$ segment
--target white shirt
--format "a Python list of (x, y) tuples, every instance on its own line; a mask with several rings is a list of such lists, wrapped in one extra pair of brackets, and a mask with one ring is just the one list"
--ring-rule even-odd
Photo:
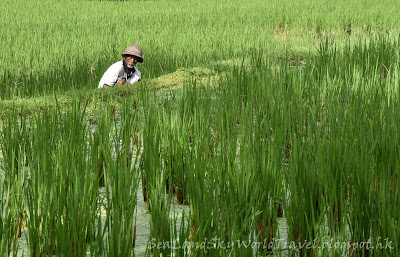
[(103, 88), (104, 83), (105, 84), (111, 87), (115, 85), (119, 77), (125, 77), (126, 79), (126, 83), (128, 83), (132, 84), (139, 81), (141, 78), (141, 74), (139, 70), (135, 67), (135, 71), (130, 78), (127, 78), (127, 74), (124, 70), (123, 63), (123, 61), (118, 61), (109, 67), (104, 74), (101, 79), (99, 83), (98, 88)]

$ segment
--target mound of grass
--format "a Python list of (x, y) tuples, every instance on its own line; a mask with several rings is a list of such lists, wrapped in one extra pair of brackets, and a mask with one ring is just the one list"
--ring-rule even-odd
[(136, 95), (137, 91), (146, 88), (150, 90), (169, 90), (182, 89), (183, 85), (193, 80), (194, 79), (206, 82), (212, 77), (215, 79), (220, 76), (220, 75), (207, 68), (197, 67), (195, 68), (181, 68), (174, 72), (154, 79), (144, 80), (138, 83), (131, 85), (125, 85), (116, 87), (109, 89), (88, 89), (72, 90), (51, 95), (37, 97), (19, 98), (15, 98), (11, 100), (6, 100), (0, 101), (0, 117), (5, 117), (15, 113), (22, 115), (30, 115), (41, 111), (45, 109), (49, 110), (54, 109), (56, 105), (63, 106), (70, 106), (75, 98), (85, 100), (85, 102), (94, 103), (101, 101), (105, 102), (106, 101), (112, 100), (119, 103), (123, 98)]

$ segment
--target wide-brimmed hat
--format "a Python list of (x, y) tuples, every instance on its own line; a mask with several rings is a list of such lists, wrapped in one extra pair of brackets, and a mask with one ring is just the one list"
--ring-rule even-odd
[(131, 44), (133, 45), (129, 45), (122, 54), (122, 57), (126, 58), (125, 57), (128, 55), (134, 56), (139, 58), (138, 62), (142, 63), (143, 61), (142, 50), (140, 46), (136, 44)]

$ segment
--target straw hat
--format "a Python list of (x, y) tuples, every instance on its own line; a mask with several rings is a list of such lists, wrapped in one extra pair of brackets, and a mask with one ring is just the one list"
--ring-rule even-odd
[(139, 58), (138, 62), (142, 63), (143, 61), (142, 50), (140, 46), (136, 44), (131, 44), (133, 45), (129, 45), (122, 54), (122, 57), (126, 58), (126, 55), (132, 55)]

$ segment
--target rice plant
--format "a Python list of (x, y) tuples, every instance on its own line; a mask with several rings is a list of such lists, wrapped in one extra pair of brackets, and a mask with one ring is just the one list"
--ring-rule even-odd
[[(0, 34), (27, 51), (10, 55), (11, 48), (7, 45), (0, 55), (9, 65), (1, 70), (0, 81), (7, 86), (0, 89), (1, 99), (10, 99), (16, 96), (32, 96), (92, 86), (111, 60), (119, 58), (119, 49), (132, 40), (148, 47), (143, 73), (148, 79), (187, 66), (207, 65), (218, 72), (218, 80), (200, 80), (195, 72), (179, 90), (167, 91), (151, 87), (145, 80), (135, 85), (134, 99), (123, 97), (74, 98), (71, 105), (45, 108), (30, 116), (15, 112), (0, 120), (0, 211), (1, 255), (19, 255), (19, 240), (28, 240), (29, 255), (108, 256), (133, 256), (137, 254), (135, 247), (137, 196), (141, 179), (150, 227), (146, 255), (180, 256), (261, 256), (269, 254), (297, 256), (399, 256), (398, 202), (399, 136), (397, 110), (399, 106), (399, 41), (388, 31), (388, 35), (370, 36), (380, 25), (392, 29), (398, 24), (391, 16), (375, 22), (369, 6), (363, 6), (364, 16), (346, 12), (355, 2), (320, 3), (284, 1), (290, 13), (285, 10), (282, 2), (257, 1), (237, 7), (230, 2), (135, 2), (137, 15), (131, 17), (131, 4), (102, 1), (66, 1), (55, 5), (61, 16), (55, 16), (47, 6), (40, 12), (32, 12), (30, 24), (17, 18), (23, 15), (7, 11), (2, 20), (7, 30), (18, 27), (22, 36), (31, 35), (21, 28), (38, 28), (29, 47), (12, 33)], [(307, 53), (278, 42), (290, 39), (289, 33), (311, 34)], [(350, 243), (350, 248), (321, 249), (327, 239)], [(272, 243), (278, 237), (294, 243), (294, 247), (282, 249)], [(123, 20), (113, 21), (103, 10), (112, 10)], [(115, 32), (131, 30), (132, 25), (143, 28), (134, 35)], [(382, 243), (371, 250), (359, 244), (370, 241)], [(189, 212), (175, 213), (173, 208), (179, 204), (187, 206)], [(119, 43), (103, 43), (99, 39), (110, 35)], [(305, 8), (316, 10), (312, 16), (301, 15)], [(69, 15), (69, 24), (56, 19)], [(316, 242), (316, 247), (305, 247), (306, 242)], [(52, 41), (43, 36), (54, 31)], [(65, 31), (56, 30), (57, 24), (63, 24)], [(282, 229), (279, 215), (288, 225)], [(327, 9), (334, 14), (324, 20)], [(182, 248), (189, 242), (194, 248)], [(99, 30), (102, 34), (88, 33)], [(380, 5), (373, 0), (371, 6)]]
[[(310, 0), (301, 3), (291, 0), (266, 2), (259, 0), (244, 4), (239, 1), (202, 1), (83, 1), (79, 0), (58, 2), (51, 6), (52, 1), (18, 1), (9, 1), (1, 8), (3, 29), (1, 35), (3, 46), (0, 52), (0, 82), (6, 86), (0, 88), (1, 99), (10, 99), (16, 96), (34, 96), (84, 88), (93, 88), (107, 68), (114, 62), (120, 59), (120, 54), (126, 46), (134, 42), (144, 47), (145, 61), (140, 68), (145, 78), (152, 78), (172, 72), (182, 67), (191, 67), (209, 63), (213, 61), (225, 61), (250, 55), (253, 50), (261, 48), (265, 54), (283, 53), (288, 49), (303, 53), (315, 48), (315, 40), (325, 35), (331, 35), (341, 39), (373, 37), (382, 33), (397, 36), (399, 21), (395, 18), (398, 11), (398, 5), (392, 0), (383, 2), (374, 0), (365, 5), (360, 5), (358, 1), (347, 1), (341, 0), (334, 3), (324, 0), (317, 3)], [(113, 38), (111, 42), (102, 40), (104, 37)]]

